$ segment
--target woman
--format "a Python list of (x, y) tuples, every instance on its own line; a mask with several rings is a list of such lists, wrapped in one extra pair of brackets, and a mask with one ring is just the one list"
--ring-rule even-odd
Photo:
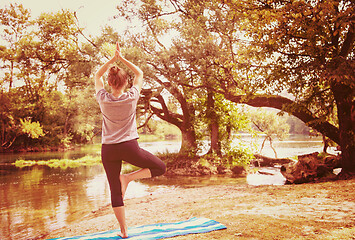
[[(125, 220), (125, 212), (123, 200), (129, 182), (138, 179), (154, 177), (164, 174), (166, 170), (165, 164), (157, 157), (139, 147), (137, 142), (138, 136), (136, 122), (136, 108), (143, 82), (143, 73), (140, 68), (124, 58), (121, 53), (119, 45), (117, 42), (115, 54), (109, 61), (102, 65), (95, 75), (95, 81), (96, 97), (100, 107), (103, 116), (102, 133), (102, 144), (101, 155), (103, 164), (109, 184), (111, 193), (111, 202), (116, 217), (119, 223), (121, 232), (119, 235), (123, 238), (128, 238), (127, 226)], [(128, 83), (127, 79), (128, 77), (124, 70), (116, 66), (110, 66), (118, 60), (134, 72), (133, 86), (125, 93), (125, 89)], [(141, 168), (140, 170), (127, 174), (120, 174), (121, 171), (122, 161), (124, 161)], [(112, 92), (108, 93), (104, 88), (104, 84), (101, 78), (107, 70), (109, 70), (107, 80)]]

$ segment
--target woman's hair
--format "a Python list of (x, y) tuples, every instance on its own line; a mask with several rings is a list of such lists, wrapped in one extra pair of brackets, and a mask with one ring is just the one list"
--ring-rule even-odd
[(112, 88), (119, 89), (127, 84), (128, 75), (127, 74), (124, 70), (116, 66), (112, 66), (109, 70), (108, 75), (108, 82)]

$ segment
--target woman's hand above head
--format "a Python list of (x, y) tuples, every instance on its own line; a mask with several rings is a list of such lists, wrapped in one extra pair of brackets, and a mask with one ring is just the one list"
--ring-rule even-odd
[(124, 57), (122, 55), (121, 53), (121, 50), (118, 42), (116, 42), (116, 47), (115, 56), (114, 54), (113, 60), (116, 61)]
[(117, 41), (116, 46), (116, 50), (114, 56), (108, 61), (100, 67), (100, 69), (96, 72), (95, 77), (95, 88), (96, 92), (100, 91), (103, 87), (104, 89), (104, 83), (102, 79), (101, 78), (106, 71), (110, 68), (110, 66), (120, 59), (123, 59), (120, 49), (119, 43)]
[(122, 57), (121, 51), (118, 41), (116, 44), (116, 50), (115, 54), (119, 57)]
[(123, 57), (121, 53), (121, 51), (118, 41), (116, 44), (116, 49), (114, 58), (117, 60), (119, 59), (122, 63), (126, 65), (130, 70), (132, 70), (135, 76), (133, 82), (133, 84), (138, 90), (140, 93), (143, 83), (143, 73), (141, 69), (137, 66)]

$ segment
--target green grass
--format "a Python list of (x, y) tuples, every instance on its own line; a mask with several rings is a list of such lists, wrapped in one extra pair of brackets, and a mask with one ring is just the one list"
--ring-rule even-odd
[(14, 163), (13, 164), (17, 167), (21, 168), (26, 167), (30, 167), (35, 165), (42, 166), (48, 166), (52, 168), (62, 168), (60, 169), (74, 168), (82, 166), (91, 166), (101, 164), (101, 157), (99, 156), (91, 156), (89, 155), (75, 160), (67, 159), (53, 159), (44, 161), (44, 160), (37, 161), (31, 160), (18, 160)]

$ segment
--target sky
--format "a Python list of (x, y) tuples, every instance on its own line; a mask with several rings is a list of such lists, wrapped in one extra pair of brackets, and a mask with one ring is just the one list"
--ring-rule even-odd
[(116, 7), (119, 4), (120, 0), (0, 0), (0, 8), (3, 8), (11, 3), (17, 3), (21, 4), (26, 8), (31, 10), (31, 16), (35, 18), (44, 12), (56, 12), (62, 9), (68, 9), (77, 12), (77, 16), (81, 27), (85, 27), (85, 33), (95, 35), (100, 35), (100, 27), (105, 25), (109, 25), (119, 32), (125, 28), (125, 26), (120, 26), (119, 20), (111, 18), (118, 13)]

